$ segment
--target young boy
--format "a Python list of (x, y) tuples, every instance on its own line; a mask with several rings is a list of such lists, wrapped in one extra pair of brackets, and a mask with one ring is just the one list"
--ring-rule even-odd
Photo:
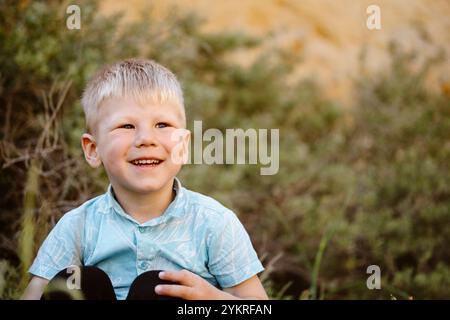
[(117, 299), (125, 299), (135, 278), (150, 270), (165, 270), (158, 277), (173, 284), (158, 285), (154, 290), (158, 295), (188, 299), (267, 299), (266, 293), (257, 275), (264, 269), (243, 226), (234, 213), (210, 197), (185, 189), (176, 177), (187, 155), (190, 132), (186, 129), (186, 118), (181, 87), (174, 74), (154, 61), (131, 59), (108, 66), (92, 78), (84, 92), (82, 103), (86, 115), (87, 133), (82, 134), (81, 141), (85, 157), (91, 167), (97, 168), (103, 165), (110, 182), (107, 192), (87, 202), (65, 214), (50, 233), (42, 245), (29, 271), (33, 276), (22, 298), (27, 299), (39, 299), (46, 285), (59, 272), (72, 265), (97, 267), (106, 273), (111, 281)]

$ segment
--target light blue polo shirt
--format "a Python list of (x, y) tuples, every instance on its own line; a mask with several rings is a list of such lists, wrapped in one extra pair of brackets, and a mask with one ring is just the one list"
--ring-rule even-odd
[(44, 241), (29, 271), (33, 275), (51, 279), (60, 271), (72, 265), (96, 266), (106, 272), (111, 280), (118, 299), (125, 299), (133, 280), (141, 273), (151, 270), (188, 270), (200, 276), (215, 286), (226, 288), (236, 285), (264, 270), (253, 247), (248, 234), (235, 214), (212, 198), (184, 188), (176, 177), (173, 184), (176, 196), (162, 215), (141, 224), (127, 214), (116, 200), (110, 184), (106, 193), (90, 200), (65, 214), (58, 222)]

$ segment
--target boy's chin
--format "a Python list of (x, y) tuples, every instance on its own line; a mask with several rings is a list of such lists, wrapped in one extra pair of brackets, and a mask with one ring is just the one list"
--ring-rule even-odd
[(134, 192), (141, 194), (146, 194), (160, 191), (167, 187), (168, 182), (172, 183), (174, 179), (170, 179), (170, 181), (162, 181), (148, 182), (132, 183), (131, 188)]

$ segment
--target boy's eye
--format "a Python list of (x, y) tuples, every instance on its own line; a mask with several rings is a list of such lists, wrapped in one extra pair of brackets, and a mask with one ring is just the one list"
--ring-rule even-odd
[(164, 122), (159, 122), (161, 123), (157, 123), (156, 126), (158, 128), (164, 128), (169, 126), (169, 124)]
[(135, 127), (133, 125), (129, 124), (124, 124), (123, 126), (122, 124), (119, 128), (129, 129), (133, 129)]

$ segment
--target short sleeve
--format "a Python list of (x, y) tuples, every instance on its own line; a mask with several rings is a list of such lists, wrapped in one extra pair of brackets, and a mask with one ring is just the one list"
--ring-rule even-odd
[(214, 275), (218, 283), (222, 288), (226, 288), (234, 286), (248, 279), (258, 273), (264, 270), (255, 250), (254, 249), (249, 236), (244, 227), (235, 214), (231, 210), (226, 210), (223, 215), (220, 221), (216, 222), (208, 239), (208, 266), (210, 273)]
[(28, 271), (31, 274), (50, 280), (60, 271), (72, 265), (81, 265), (81, 247), (83, 227), (82, 220), (83, 214), (78, 211), (73, 211), (65, 214), (58, 222), (48, 235), (41, 246), (36, 257)]

